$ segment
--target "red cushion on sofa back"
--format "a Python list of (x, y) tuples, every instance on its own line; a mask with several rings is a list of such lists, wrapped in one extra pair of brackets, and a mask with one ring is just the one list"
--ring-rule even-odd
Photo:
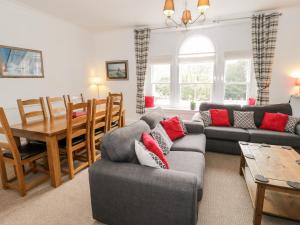
[(163, 153), (162, 149), (159, 147), (158, 143), (154, 140), (152, 136), (146, 132), (145, 131), (142, 135), (142, 139), (143, 143), (147, 149), (148, 150), (155, 154), (165, 165), (167, 169), (169, 169), (169, 165), (167, 160)]
[(229, 127), (231, 126), (229, 116), (228, 110), (226, 109), (211, 109), (209, 110), (210, 112), (212, 124), (214, 126), (218, 126)]
[(163, 127), (170, 138), (173, 141), (184, 136), (185, 136), (185, 134), (182, 126), (178, 117), (174, 117), (164, 120), (160, 122)]
[(145, 96), (145, 106), (146, 108), (150, 108), (155, 106), (154, 103), (154, 96)]
[(266, 112), (264, 115), (261, 126), (259, 127), (262, 129), (284, 132), (285, 130), (286, 125), (288, 121), (288, 115), (279, 113), (270, 113)]

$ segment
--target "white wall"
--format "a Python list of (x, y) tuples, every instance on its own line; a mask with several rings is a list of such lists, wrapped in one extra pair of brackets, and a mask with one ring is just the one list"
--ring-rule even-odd
[[(8, 0), (0, 0), (1, 12), (0, 17), (0, 44), (5, 45), (35, 49), (43, 51), (45, 79), (0, 79), (0, 105), (6, 108), (11, 121), (15, 122), (18, 117), (16, 102), (16, 98), (31, 98), (50, 95), (75, 94), (83, 92), (90, 97), (97, 97), (97, 89), (88, 85), (88, 77), (92, 75), (101, 76), (103, 83), (100, 90), (101, 97), (105, 97), (108, 91), (124, 93), (128, 121), (134, 120), (139, 116), (135, 114), (136, 100), (136, 78), (135, 67), (134, 34), (132, 29), (104, 32), (93, 34), (72, 24)], [(271, 103), (287, 102), (291, 93), (295, 93), (294, 80), (289, 75), (294, 71), (300, 70), (300, 27), (298, 23), (300, 19), (300, 7), (281, 10), (283, 14), (280, 20), (278, 39), (271, 90)], [(200, 33), (206, 35), (212, 39), (219, 53), (218, 60), (222, 60), (223, 52), (230, 51), (251, 51), (251, 35), (250, 22), (189, 31), (165, 32), (152, 32), (150, 57), (161, 55), (176, 55), (181, 42), (189, 35)], [(129, 60), (129, 81), (105, 81), (105, 61), (111, 60)], [(222, 73), (221, 69), (216, 73)]]
[[(294, 71), (300, 71), (300, 27), (299, 23), (300, 19), (300, 7), (290, 8), (280, 10), (283, 14), (280, 20), (276, 54), (274, 61), (273, 73), (270, 98), (272, 103), (277, 103), (288, 102), (290, 95), (296, 92), (294, 85), (295, 80), (289, 76)], [(218, 54), (217, 60), (223, 60), (224, 52), (231, 51), (247, 51), (251, 52), (252, 47), (251, 40), (251, 21), (247, 22), (189, 31), (165, 32), (152, 32), (150, 46), (150, 57), (164, 55), (177, 55), (178, 48), (184, 39), (190, 35), (197, 34), (207, 35), (215, 43)], [(106, 82), (106, 89), (110, 89), (124, 92), (126, 96), (125, 100), (128, 113), (127, 118), (132, 119), (137, 118), (135, 111), (135, 97), (136, 91), (134, 49), (133, 30), (124, 30), (123, 31), (100, 33), (95, 36), (96, 46), (96, 64), (102, 76), (105, 74), (104, 64), (104, 60), (129, 59), (130, 67), (130, 82)], [(250, 92), (252, 96), (256, 96), (255, 79)], [(224, 70), (220, 69), (215, 72), (221, 74)]]
[[(123, 30), (101, 33), (95, 35), (94, 39), (96, 55), (96, 65), (95, 70), (96, 75), (100, 76), (103, 83), (100, 92), (102, 97), (106, 97), (109, 91), (114, 92), (123, 92), (126, 112), (126, 119), (129, 121), (134, 121), (138, 117), (136, 113), (136, 77), (135, 58), (134, 37), (134, 33), (132, 29), (127, 30)], [(129, 80), (119, 81), (106, 81), (106, 74), (105, 61), (112, 61), (115, 60), (128, 60), (129, 66)]]
[(87, 90), (87, 76), (90, 74), (88, 68), (92, 65), (93, 51), (92, 34), (76, 26), (48, 15), (39, 12), (21, 5), (4, 0), (0, 0), (0, 6), (1, 10), (0, 17), (0, 44), (5, 45), (33, 49), (42, 50), (43, 54), (45, 77), (44, 79), (0, 79), (0, 106), (4, 107), (11, 123), (14, 123), (20, 119), (17, 110), (16, 99), (20, 98), (24, 99), (45, 96), (56, 96), (66, 94), (78, 94)]
[(275, 103), (286, 102), (289, 100), (291, 94), (295, 94), (298, 91), (295, 87), (295, 79), (291, 77), (291, 74), (296, 71), (300, 71), (300, 23), (299, 25), (300, 17), (300, 7), (295, 8), (290, 8), (282, 10), (283, 15), (280, 18), (279, 29), (275, 59), (274, 60), (273, 74), (270, 92), (271, 92), (271, 103)]

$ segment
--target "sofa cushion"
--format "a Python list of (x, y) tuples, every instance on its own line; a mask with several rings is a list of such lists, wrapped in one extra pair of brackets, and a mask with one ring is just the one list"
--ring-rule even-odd
[(173, 151), (175, 152), (170, 152), (170, 153), (167, 157), (168, 160), (170, 165), (170, 169), (173, 170), (195, 174), (197, 178), (198, 197), (198, 201), (202, 198), (203, 188), (203, 182), (204, 182), (203, 178), (205, 166), (205, 159), (203, 154), (195, 152), (191, 152)]
[(227, 109), (211, 109), (210, 112), (212, 124), (213, 126), (230, 127), (231, 125), (229, 118), (229, 114)]
[(248, 131), (244, 129), (231, 127), (210, 127), (212, 126), (205, 128), (204, 134), (208, 137), (206, 138), (215, 139), (227, 140), (238, 141), (249, 141), (250, 139), (250, 137)]
[(264, 106), (245, 106), (241, 109), (244, 111), (253, 111), (254, 113), (254, 117), (256, 126), (259, 127), (260, 127), (262, 120), (264, 116), (265, 112), (280, 113), (285, 114), (292, 115), (292, 110), (291, 105), (287, 103), (288, 104), (276, 104)]
[(166, 168), (165, 164), (161, 161), (159, 157), (157, 156), (152, 152), (146, 149), (146, 147), (140, 142), (136, 140), (135, 141), (135, 152), (137, 156), (138, 160), (140, 164), (146, 166), (156, 168), (166, 169)]
[(281, 132), (271, 131), (256, 129), (250, 129), (248, 131), (250, 135), (250, 141), (254, 143), (264, 143), (276, 145), (282, 145), (296, 147), (300, 147), (300, 136), (295, 134)]
[(288, 115), (279, 113), (265, 113), (264, 117), (261, 124), (260, 129), (270, 130), (275, 131), (284, 132), (288, 121)]
[(176, 140), (177, 139), (181, 138), (186, 135), (185, 134), (183, 128), (179, 119), (180, 118), (176, 116), (159, 122), (161, 123), (161, 124), (172, 141)]
[(137, 162), (137, 158), (135, 152), (135, 140), (140, 140), (143, 132), (150, 132), (150, 128), (144, 121), (140, 120), (140, 121), (134, 123), (128, 126), (114, 130), (114, 131), (110, 132), (104, 136), (103, 141), (101, 147), (102, 155), (105, 159), (116, 162)]
[(158, 144), (151, 135), (146, 132), (145, 131), (142, 135), (143, 144), (144, 144), (148, 151), (149, 151), (155, 154), (164, 164), (167, 169), (169, 169), (169, 165), (167, 160), (164, 155), (162, 150)]
[(187, 134), (187, 135), (180, 139), (176, 140), (172, 146), (171, 151), (179, 151), (196, 152), (205, 153), (206, 142), (206, 138), (204, 134)]
[(238, 128), (247, 129), (255, 129), (257, 128), (254, 121), (254, 112), (249, 111), (251, 112), (234, 111), (234, 127)]
[(162, 124), (157, 124), (157, 125), (151, 132), (152, 137), (155, 139), (165, 155), (166, 155), (170, 152), (171, 146), (172, 148), (173, 143), (164, 129), (161, 125)]
[(149, 126), (152, 129), (154, 129), (159, 122), (164, 119), (164, 116), (159, 112), (156, 111), (148, 113), (141, 117), (141, 120), (145, 121)]
[(300, 117), (289, 116), (288, 122), (285, 128), (285, 131), (291, 133), (296, 133), (296, 127), (297, 125), (300, 121)]
[(200, 106), (200, 111), (207, 111), (211, 109), (227, 109), (228, 111), (231, 125), (235, 124), (234, 123), (234, 118), (233, 111), (241, 111), (241, 106), (239, 105), (226, 105), (220, 104), (206, 103), (202, 103)]

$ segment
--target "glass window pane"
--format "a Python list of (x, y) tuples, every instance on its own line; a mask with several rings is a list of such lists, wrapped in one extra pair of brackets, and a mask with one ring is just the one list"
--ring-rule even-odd
[(170, 83), (170, 64), (156, 64), (151, 66), (151, 79), (152, 83)]
[(205, 63), (192, 63), (188, 64), (184, 63), (179, 65), (179, 82), (182, 83), (212, 83), (213, 81), (214, 63), (212, 62), (207, 62)]
[(226, 84), (225, 87), (225, 100), (240, 101), (246, 101), (247, 93), (247, 84)]
[(193, 100), (197, 102), (210, 101), (211, 99), (212, 88), (212, 84), (181, 84), (180, 87), (180, 100), (183, 101), (191, 101)]
[(249, 80), (250, 72), (250, 60), (248, 59), (241, 59), (239, 60), (226, 60), (225, 65), (225, 82), (246, 82)]
[(169, 100), (170, 96), (171, 89), (169, 84), (153, 84), (153, 95), (155, 98), (156, 103), (159, 100)]

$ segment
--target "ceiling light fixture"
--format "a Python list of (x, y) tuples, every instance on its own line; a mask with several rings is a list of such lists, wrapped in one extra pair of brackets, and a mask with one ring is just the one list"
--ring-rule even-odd
[(172, 22), (177, 26), (182, 26), (183, 24), (186, 28), (189, 25), (193, 24), (197, 21), (200, 20), (198, 21), (204, 22), (206, 19), (206, 11), (209, 9), (210, 5), (209, 0), (198, 0), (197, 9), (198, 7), (199, 13), (198, 17), (194, 20), (192, 20), (192, 15), (190, 10), (188, 9), (187, 8), (187, 0), (185, 0), (185, 10), (184, 10), (182, 15), (181, 22), (177, 22), (173, 17), (173, 16), (175, 13), (175, 8), (174, 1), (172, 0), (165, 0), (164, 11), (164, 15), (166, 16), (167, 22), (168, 20)]

